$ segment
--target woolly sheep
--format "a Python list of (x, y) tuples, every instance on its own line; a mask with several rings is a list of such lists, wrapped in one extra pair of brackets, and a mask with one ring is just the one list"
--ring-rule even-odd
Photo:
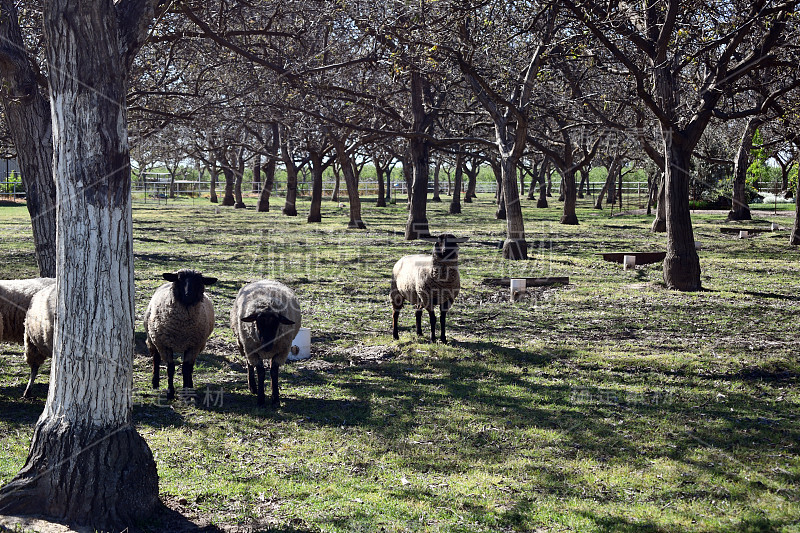
[(214, 327), (214, 311), (212, 302), (204, 293), (205, 286), (214, 284), (218, 279), (205, 277), (200, 272), (184, 269), (173, 273), (164, 273), (163, 278), (169, 282), (160, 286), (153, 295), (145, 312), (144, 323), (148, 348), (153, 359), (152, 388), (159, 389), (159, 369), (162, 357), (167, 363), (168, 386), (167, 399), (173, 399), (176, 393), (173, 384), (175, 365), (173, 358), (174, 351), (183, 353), (182, 362), (183, 388), (193, 389), (192, 373), (195, 361), (200, 352), (205, 348), (206, 342)]
[(55, 278), (31, 278), (33, 279), (10, 280), (0, 280), (0, 318), (3, 322), (0, 326), (0, 341), (11, 342), (22, 344), (24, 340), (24, 328), (25, 316), (34, 295), (43, 288), (55, 283)]
[(265, 372), (264, 361), (269, 361), (272, 392), (272, 407), (280, 407), (280, 398), (278, 384), (278, 368), (286, 362), (292, 342), (301, 326), (301, 315), (299, 303), (294, 292), (282, 283), (272, 280), (260, 280), (248, 284), (241, 288), (231, 310), (231, 327), (236, 335), (239, 352), (247, 361), (249, 390), (257, 396), (257, 406), (265, 406), (265, 394), (264, 390)]
[(430, 318), (431, 332), (431, 343), (436, 341), (436, 326), (435, 307), (438, 306), (440, 310), (440, 338), (442, 343), (446, 343), (445, 324), (445, 317), (460, 290), (460, 278), (458, 268), (458, 243), (466, 241), (449, 234), (444, 234), (436, 238), (425, 239), (435, 242), (432, 255), (421, 254), (404, 256), (393, 267), (390, 295), (393, 311), (392, 319), (393, 327), (393, 339), (399, 339), (398, 322), (400, 311), (406, 300), (416, 308), (416, 325), (417, 335), (422, 336), (421, 318), (423, 310), (427, 310)]
[(34, 381), (40, 367), (48, 357), (52, 357), (55, 320), (55, 311), (57, 303), (56, 285), (52, 284), (37, 292), (31, 300), (24, 322), (24, 345), (26, 361), (30, 368), (30, 375), (29, 382), (22, 397), (28, 398), (32, 397)]

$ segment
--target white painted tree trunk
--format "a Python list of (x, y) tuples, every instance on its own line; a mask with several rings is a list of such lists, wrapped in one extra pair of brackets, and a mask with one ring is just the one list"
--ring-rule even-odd
[(75, 4), (67, 0), (45, 2), (45, 30), (54, 138), (54, 173), (57, 189), (56, 273), (58, 302), (49, 395), (43, 412), (36, 426), (27, 462), (15, 479), (0, 490), (0, 507), (8, 514), (39, 514), (76, 524), (88, 524), (100, 530), (125, 528), (153, 513), (159, 507), (157, 470), (148, 446), (131, 425), (132, 398), (134, 301), (130, 170), (125, 107), (125, 65), (120, 53), (121, 38), (114, 4), (109, 0)]

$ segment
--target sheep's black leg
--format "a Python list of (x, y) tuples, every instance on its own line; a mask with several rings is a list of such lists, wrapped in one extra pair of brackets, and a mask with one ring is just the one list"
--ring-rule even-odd
[(279, 365), (273, 360), (271, 364), (270, 371), (272, 390), (272, 407), (276, 408), (280, 407), (280, 400), (278, 384)]
[(429, 313), (430, 324), (431, 330), (431, 342), (435, 342), (436, 340), (436, 319), (435, 314), (433, 310), (430, 310)]
[(418, 309), (415, 311), (416, 323), (416, 328), (417, 336), (421, 336), (423, 335), (421, 325), (422, 313), (422, 309)]
[(392, 315), (393, 329), (393, 337), (395, 340), (399, 339), (398, 324), (399, 317), (400, 313), (400, 309), (395, 308)]
[(183, 389), (193, 389), (193, 378), (192, 380), (193, 368), (195, 363), (195, 359), (190, 356), (188, 351), (184, 356), (182, 363)]
[(265, 370), (263, 360), (259, 360), (256, 364), (255, 367), (257, 374), (258, 379), (257, 388), (256, 395), (257, 393), (257, 406), (264, 406), (265, 404), (264, 381), (265, 383)]
[(172, 400), (175, 396), (174, 381), (175, 365), (173, 357), (169, 357), (167, 363), (168, 386), (167, 397), (168, 400)]
[(248, 362), (247, 366), (248, 374), (248, 386), (251, 393), (256, 394), (258, 393), (257, 383), (256, 379), (255, 370), (254, 366)]
[(441, 343), (446, 344), (447, 340), (446, 341), (445, 326), (445, 319), (447, 310), (443, 308), (440, 311), (440, 337)]
[(152, 389), (159, 389), (160, 374), (160, 370), (161, 358), (159, 352), (154, 349), (150, 349), (153, 364), (152, 375)]
[(30, 375), (29, 382), (23, 394), (23, 398), (30, 398), (34, 395), (32, 391), (35, 378), (38, 374), (39, 366), (37, 365), (30, 365)]

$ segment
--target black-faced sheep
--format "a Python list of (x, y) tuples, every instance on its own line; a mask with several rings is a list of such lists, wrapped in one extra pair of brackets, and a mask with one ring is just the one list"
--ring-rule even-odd
[(11, 342), (22, 344), (24, 340), (24, 325), (26, 313), (30, 305), (31, 300), (36, 293), (43, 288), (55, 283), (55, 278), (31, 278), (33, 279), (10, 280), (0, 280), (0, 318), (2, 322), (0, 329), (0, 341)]
[(29, 382), (22, 397), (28, 398), (32, 397), (32, 388), (40, 367), (48, 357), (52, 357), (55, 322), (55, 312), (57, 301), (56, 285), (52, 284), (37, 292), (31, 300), (24, 322), (24, 344), (26, 361), (30, 368), (30, 375)]
[(301, 313), (299, 303), (293, 291), (282, 283), (271, 280), (260, 280), (241, 287), (231, 310), (231, 327), (236, 335), (238, 348), (241, 354), (247, 361), (249, 390), (257, 396), (257, 406), (265, 406), (265, 394), (264, 390), (265, 372), (264, 362), (269, 360), (272, 391), (272, 406), (277, 408), (280, 404), (278, 381), (278, 368), (286, 362), (292, 342), (301, 326)]
[(398, 322), (400, 311), (406, 300), (416, 308), (416, 329), (419, 336), (423, 335), (421, 324), (423, 310), (427, 310), (430, 318), (431, 334), (431, 343), (436, 341), (436, 319), (434, 310), (438, 306), (440, 310), (440, 341), (446, 344), (445, 317), (460, 290), (460, 278), (458, 268), (458, 243), (466, 241), (449, 234), (444, 234), (436, 238), (425, 239), (434, 242), (433, 254), (427, 255), (423, 254), (403, 256), (393, 267), (390, 296), (393, 309), (392, 322), (394, 339), (399, 339)]
[(174, 352), (182, 353), (183, 388), (193, 388), (192, 374), (195, 361), (200, 352), (205, 348), (206, 342), (214, 327), (214, 311), (212, 302), (204, 293), (205, 286), (214, 284), (218, 279), (205, 277), (200, 273), (193, 270), (184, 269), (174, 273), (164, 273), (163, 278), (168, 281), (157, 289), (151, 299), (144, 315), (144, 323), (148, 347), (153, 360), (152, 386), (156, 390), (159, 386), (159, 368), (162, 358), (167, 362), (168, 389), (167, 398), (172, 400), (175, 395), (173, 382), (175, 367), (173, 356)]

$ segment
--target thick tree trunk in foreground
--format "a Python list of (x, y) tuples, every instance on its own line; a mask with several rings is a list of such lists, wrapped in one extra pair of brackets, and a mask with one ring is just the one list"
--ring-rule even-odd
[(131, 424), (132, 404), (134, 297), (130, 168), (125, 115), (125, 66), (120, 55), (121, 38), (113, 2), (109, 0), (78, 4), (62, 0), (46, 3), (44, 21), (54, 122), (54, 174), (57, 180), (57, 312), (49, 394), (42, 414), (36, 425), (28, 458), (21, 472), (0, 491), (0, 507), (4, 514), (27, 514), (42, 515), (72, 524), (88, 524), (99, 530), (122, 529), (149, 517), (159, 507), (157, 470), (150, 449)]
[(27, 56), (18, 22), (18, 14), (13, 1), (3, 0), (0, 9), (0, 70), (5, 86), (0, 93), (7, 124), (17, 152), (17, 157), (26, 193), (26, 205), (31, 219), (37, 263), (41, 277), (54, 277), (56, 269), (56, 216), (55, 209), (56, 187), (52, 172), (53, 141), (50, 108), (37, 83), (37, 74)]
[[(674, 144), (669, 144), (666, 150), (665, 195), (667, 246), (667, 254), (663, 263), (664, 280), (668, 287), (684, 291), (692, 291), (701, 289), (699, 257), (696, 250), (689, 206), (689, 166), (691, 153), (683, 150)], [(665, 132), (665, 139), (669, 133)]]
[(747, 202), (746, 187), (746, 182), (747, 172), (750, 162), (750, 154), (752, 147), (753, 138), (757, 130), (763, 122), (763, 118), (759, 116), (754, 116), (749, 119), (742, 134), (737, 152), (734, 166), (732, 204), (731, 209), (728, 213), (727, 220), (750, 220), (752, 219), (749, 207)]

